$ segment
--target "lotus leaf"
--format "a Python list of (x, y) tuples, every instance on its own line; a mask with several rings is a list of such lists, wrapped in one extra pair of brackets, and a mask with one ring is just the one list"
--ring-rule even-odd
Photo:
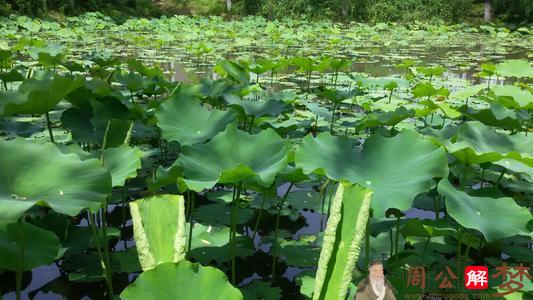
[(508, 60), (497, 65), (496, 66), (496, 74), (507, 77), (522, 77), (529, 78), (533, 77), (533, 68), (527, 60), (520, 60), (515, 59), (511, 60)]
[(212, 138), (218, 133), (224, 130), (228, 124), (232, 123), (235, 119), (235, 114), (231, 111), (209, 110), (202, 106), (201, 101), (189, 96), (172, 96), (162, 103), (156, 114), (158, 125), (162, 131), (162, 135), (169, 141), (176, 141), (183, 145), (190, 145), (204, 142)]
[(275, 131), (268, 129), (256, 135), (251, 135), (238, 129), (231, 124), (221, 133), (205, 144), (199, 144), (183, 147), (181, 156), (176, 161), (174, 166), (179, 168), (183, 174), (183, 182), (189, 189), (199, 192), (205, 189), (211, 188), (217, 183), (236, 183), (240, 181), (260, 186), (267, 187), (271, 185), (277, 173), (286, 168), (288, 145)]
[[(23, 271), (30, 270), (36, 267), (52, 263), (58, 256), (60, 248), (59, 238), (53, 232), (45, 230), (26, 222), (19, 222), (7, 223), (3, 221), (0, 225), (0, 255), (2, 258), (0, 261), (0, 268), (14, 271), (18, 270)], [(24, 249), (22, 260), (20, 260), (20, 253), (21, 242)], [(18, 263), (22, 263), (21, 268)]]
[[(15, 114), (43, 114), (47, 113), (55, 107), (67, 94), (81, 86), (84, 80), (80, 77), (75, 78), (56, 76), (57, 77), (38, 80), (31, 78), (23, 81), (15, 95), (11, 92), (3, 92), (0, 95), (0, 115), (9, 116)], [(11, 96), (5, 95), (5, 93), (11, 93)]]
[(172, 299), (195, 300), (242, 300), (243, 296), (239, 290), (231, 285), (222, 271), (212, 267), (205, 267), (199, 264), (194, 264), (185, 260), (175, 263), (164, 263), (151, 270), (145, 271), (131, 284), (121, 293), (120, 297), (125, 300), (148, 299)]
[(448, 175), (447, 159), (443, 148), (434, 146), (430, 141), (424, 139), (414, 131), (406, 130), (392, 138), (387, 138), (377, 135), (372, 136), (365, 142), (362, 152), (353, 148), (354, 141), (346, 138), (334, 137), (327, 133), (321, 133), (314, 139), (310, 134), (304, 138), (301, 145), (296, 151), (295, 160), (297, 166), (303, 168), (305, 173), (317, 172), (325, 175), (334, 180), (345, 180), (365, 186), (374, 192), (372, 204), (374, 214), (377, 218), (384, 216), (387, 209), (393, 207), (402, 210), (410, 208), (416, 195), (430, 189), (432, 177), (444, 177)]
[(470, 122), (461, 126), (454, 138), (450, 142), (446, 142), (446, 149), (462, 162), (473, 164), (478, 164), (486, 162), (494, 162), (506, 158), (515, 159), (533, 167), (533, 137), (522, 134), (510, 135), (495, 131), (489, 127), (477, 122)]
[(241, 111), (246, 115), (253, 116), (257, 118), (265, 116), (272, 116), (274, 117), (279, 115), (282, 113), (292, 110), (292, 106), (291, 105), (279, 100), (272, 99), (255, 101), (251, 100), (241, 99), (237, 96), (233, 94), (225, 94), (224, 98), (227, 104), (231, 107), (236, 108)]
[[(438, 191), (446, 197), (446, 206), (448, 214), (464, 227), (479, 230), (485, 237), (487, 241), (495, 241), (502, 238), (517, 235), (525, 235), (532, 236), (531, 231), (526, 228), (526, 224), (533, 219), (533, 215), (527, 208), (519, 206), (512, 198), (506, 197), (495, 198), (487, 196), (475, 196), (456, 189), (448, 180), (442, 179), (438, 186)], [(505, 217), (502, 217), (502, 212), (505, 212)]]
[(62, 154), (55, 145), (50, 143), (38, 144), (17, 140), (13, 141), (0, 141), (0, 164), (3, 170), (0, 174), (0, 215), (2, 220), (16, 220), (27, 210), (35, 205), (47, 206), (58, 212), (73, 216), (86, 208), (94, 211), (98, 209), (111, 191), (111, 177), (96, 159), (82, 161), (74, 154)]

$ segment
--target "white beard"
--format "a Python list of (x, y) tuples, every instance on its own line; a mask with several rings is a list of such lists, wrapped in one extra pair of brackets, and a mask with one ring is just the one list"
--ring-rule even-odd
[(370, 278), (370, 281), (373, 292), (377, 295), (377, 299), (380, 300), (384, 299), (384, 298), (386, 291), (384, 278), (376, 279), (374, 279)]

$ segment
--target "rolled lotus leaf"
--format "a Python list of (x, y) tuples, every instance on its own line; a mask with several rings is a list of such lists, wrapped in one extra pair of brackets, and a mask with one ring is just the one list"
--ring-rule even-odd
[(185, 248), (186, 244), (185, 231), (184, 198), (180, 195), (161, 195), (152, 197), (140, 199), (130, 203), (130, 209), (134, 230), (134, 236), (136, 243), (139, 260), (144, 271), (152, 269), (161, 263), (170, 262), (177, 262), (185, 257)]
[(346, 183), (340, 183), (332, 203), (330, 216), (326, 228), (314, 286), (313, 299), (321, 299), (328, 300), (338, 299), (340, 300), (345, 299), (347, 290), (352, 278), (352, 273), (358, 258), (364, 238), (367, 224), (370, 212), (370, 206), (372, 195), (371, 191), (359, 185)]

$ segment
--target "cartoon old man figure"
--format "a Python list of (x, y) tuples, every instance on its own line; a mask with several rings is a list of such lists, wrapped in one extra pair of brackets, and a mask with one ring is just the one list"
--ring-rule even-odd
[(392, 286), (387, 280), (384, 275), (383, 263), (380, 261), (375, 261), (370, 264), (369, 269), (369, 275), (363, 280), (358, 284), (356, 293), (355, 300), (396, 300), (394, 293), (395, 290)]

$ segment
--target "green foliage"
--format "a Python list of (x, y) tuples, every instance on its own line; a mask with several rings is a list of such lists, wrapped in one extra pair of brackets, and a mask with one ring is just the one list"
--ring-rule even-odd
[(326, 5), (329, 2), (312, 0), (265, 0), (261, 2), (260, 14), (270, 19), (280, 19), (288, 17), (290, 18), (313, 17), (324, 16), (329, 14), (328, 10), (331, 9)]
[[(407, 22), (429, 20), (441, 20), (447, 22), (456, 22), (478, 14), (478, 6), (472, 6), (473, 0), (370, 0), (330, 0), (326, 1), (312, 0), (232, 0), (232, 11), (227, 11), (226, 0), (197, 0), (193, 1), (179, 0), (109, 0), (0, 0), (0, 15), (8, 15), (13, 13), (31, 16), (48, 16), (57, 13), (69, 15), (74, 15), (86, 12), (101, 12), (120, 20), (124, 20), (126, 16), (140, 16), (149, 17), (163, 14), (168, 15), (178, 14), (195, 15), (238, 15), (242, 16), (251, 15), (260, 15), (270, 19), (299, 18), (309, 18), (318, 19), (329, 18), (338, 20), (371, 21), (381, 22), (394, 21)], [(533, 2), (528, 0), (492, 0), (493, 15), (506, 21), (519, 22), (533, 22)]]
[(511, 21), (522, 21), (530, 23), (533, 22), (533, 1), (527, 0), (493, 0), (494, 13), (499, 16), (506, 20)]
[(113, 0), (109, 1), (103, 0), (17, 0), (0, 0), (0, 15), (6, 15), (10, 13), (16, 13), (31, 16), (40, 16), (49, 14), (51, 12), (56, 12), (73, 15), (91, 11), (99, 11), (108, 15), (117, 16), (124, 15), (151, 16), (160, 14), (159, 9), (153, 0)]
[(377, 0), (368, 2), (368, 19), (376, 21), (407, 21), (439, 19), (449, 22), (452, 21), (457, 21), (464, 17), (470, 5), (470, 0), (449, 0), (445, 1), (439, 0)]

